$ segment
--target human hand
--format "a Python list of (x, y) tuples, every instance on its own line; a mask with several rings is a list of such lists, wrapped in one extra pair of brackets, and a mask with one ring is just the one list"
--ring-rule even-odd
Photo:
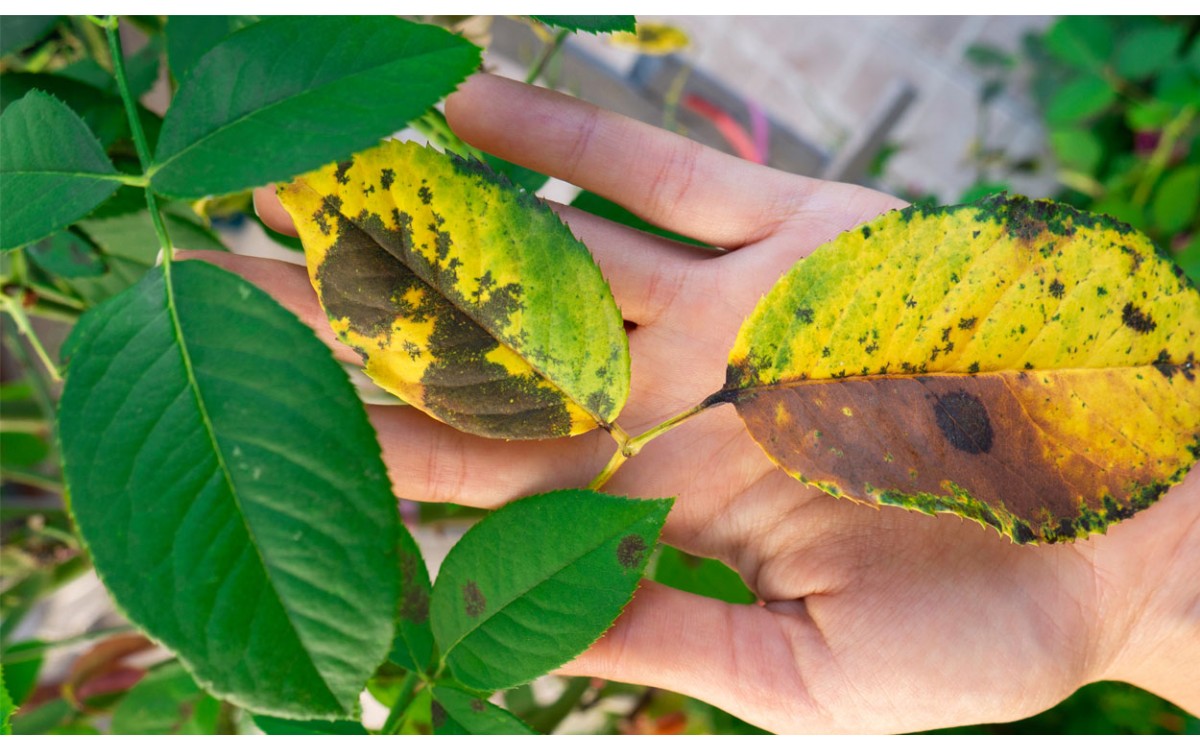
[[(611, 632), (566, 670), (667, 688), (699, 697), (773, 731), (898, 731), (1022, 717), (1049, 707), (1086, 682), (1109, 677), (1139, 682), (1197, 711), (1200, 690), (1181, 675), (1200, 674), (1196, 575), (1200, 565), (1200, 478), (1196, 471), (1152, 508), (1096, 538), (1065, 545), (1020, 548), (967, 521), (850, 504), (804, 486), (774, 467), (730, 408), (710, 410), (650, 443), (609, 482), (605, 491), (633, 496), (679, 498), (663, 532), (667, 543), (732, 565), (766, 604), (737, 607), (647, 583)], [(619, 421), (632, 434), (660, 423), (720, 389), (735, 334), (758, 300), (795, 261), (838, 233), (903, 203), (866, 189), (783, 174), (705, 149), (687, 140), (549, 92), (486, 76), (476, 76), (447, 102), (447, 116), (458, 134), (476, 147), (614, 199), (653, 223), (729, 250), (712, 252), (668, 242), (565, 207), (559, 213), (594, 253), (632, 330), (632, 393)], [(398, 496), (424, 501), (447, 501), (491, 507), (534, 492), (587, 484), (612, 454), (613, 442), (601, 431), (566, 439), (507, 443), (465, 435), (410, 408), (369, 407)], [(255, 281), (312, 325), (342, 359), (356, 363), (359, 357), (335, 340), (303, 269), (269, 261), (206, 253), (203, 257)], [(268, 225), (294, 235), (290, 220), (269, 190), (259, 192), (257, 208)]]

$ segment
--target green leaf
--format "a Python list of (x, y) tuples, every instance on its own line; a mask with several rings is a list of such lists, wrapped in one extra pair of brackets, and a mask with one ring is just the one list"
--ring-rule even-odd
[(5, 15), (0, 17), (0, 56), (6, 55), (20, 51), (45, 37), (55, 26), (61, 16), (25, 16)]
[(1080, 128), (1071, 128), (1051, 131), (1049, 138), (1051, 147), (1061, 167), (1090, 174), (1094, 173), (1103, 155), (1103, 147), (1098, 136), (1091, 131)]
[(232, 33), (256, 22), (257, 18), (253, 16), (191, 15), (170, 15), (165, 26), (168, 65), (175, 80), (181, 82), (188, 71), (210, 50)]
[(633, 595), (671, 505), (671, 500), (631, 500), (583, 490), (561, 490), (516, 501), (482, 519), (464, 535), (444, 560), (434, 586), (431, 615), (436, 642), (455, 677), (467, 687), (482, 690), (499, 690), (526, 682), (578, 656), (607, 630)]
[(1175, 116), (1176, 108), (1167, 103), (1156, 100), (1151, 100), (1144, 102), (1138, 102), (1131, 105), (1127, 111), (1126, 120), (1131, 129), (1137, 131), (1151, 131), (1161, 129)]
[(412, 671), (424, 672), (430, 664), (433, 654), (433, 636), (429, 622), (429, 613), (432, 588), (428, 571), (420, 549), (406, 528), (400, 524), (398, 538), (400, 591), (397, 608), (397, 623), (395, 636), (389, 657), (391, 662)]
[(0, 735), (12, 735), (11, 718), (16, 709), (13, 701), (9, 694), (5, 680), (4, 669), (2, 664), (0, 664)]
[(428, 689), (423, 689), (417, 693), (403, 713), (398, 723), (396, 734), (407, 735), (429, 735), (433, 733), (432, 720), (432, 692)]
[(23, 705), (32, 693), (37, 684), (37, 679), (44, 661), (44, 652), (28, 657), (21, 657), (26, 651), (43, 649), (47, 644), (40, 640), (29, 640), (5, 646), (3, 652), (3, 681), (12, 702), (17, 706)]
[(1103, 111), (1116, 100), (1116, 92), (1104, 79), (1097, 76), (1083, 75), (1054, 92), (1047, 106), (1046, 115), (1047, 122), (1054, 126), (1069, 125), (1085, 120)]
[(663, 544), (655, 564), (653, 579), (658, 582), (676, 589), (732, 603), (743, 604), (753, 604), (757, 598), (741, 579), (737, 572), (717, 560), (694, 556)]
[(533, 735), (537, 733), (513, 714), (485, 699), (448, 686), (439, 685), (432, 688), (431, 720), (435, 735)]
[(30, 261), (51, 275), (67, 278), (95, 277), (106, 272), (107, 266), (94, 245), (86, 238), (67, 230), (63, 230), (28, 246), (25, 252)]
[(577, 32), (581, 31), (594, 34), (617, 32), (636, 32), (636, 18), (632, 15), (595, 15), (571, 16), (535, 15), (531, 18), (547, 25)]
[(217, 734), (220, 702), (205, 693), (179, 663), (172, 661), (150, 671), (123, 697), (114, 710), (111, 727), (114, 734), (157, 734)]
[(1114, 43), (1113, 20), (1094, 16), (1068, 16), (1060, 19), (1049, 29), (1044, 38), (1044, 43), (1051, 53), (1061, 61), (1079, 68), (1093, 70), (1102, 66), (1112, 54)]
[(73, 717), (76, 713), (72, 706), (60, 698), (56, 698), (29, 710), (23, 711), (16, 715), (11, 717), (12, 733), (19, 735), (47, 734)]
[(1160, 24), (1136, 30), (1121, 42), (1118, 48), (1115, 65), (1117, 73), (1123, 77), (1132, 80), (1141, 80), (1157, 73), (1173, 59), (1183, 40), (1186, 29), (1180, 25)]
[[(33, 466), (44, 460), (49, 455), (49, 446), (43, 438), (37, 435), (23, 432), (5, 431), (0, 432), (0, 466), (6, 467), (25, 468)], [(9, 416), (6, 410), (6, 418)]]
[(616, 223), (620, 224), (652, 234), (681, 242), (707, 247), (708, 245), (653, 225), (616, 203), (589, 191), (581, 191), (572, 202), (571, 206)]
[(1177, 257), (1177, 263), (1189, 278), (1193, 286), (1200, 286), (1200, 232), (1195, 232), (1188, 244), (1182, 249)]
[(1195, 376), (1195, 344), (1200, 338), (1200, 297), (1142, 234), (1111, 219), (1048, 201), (998, 196), (972, 205), (896, 210), (838, 236), (792, 268), (762, 300), (742, 327), (729, 359), (724, 399), (732, 401), (757, 444), (791, 476), (837, 497), (931, 513), (949, 512), (978, 521), (1019, 543), (1067, 541), (1087, 536), (1149, 507), (1195, 463), (1200, 453), (1200, 379)]
[(1156, 226), (1164, 232), (1171, 234), (1182, 230), (1196, 223), (1198, 211), (1200, 207), (1200, 167), (1195, 165), (1177, 169), (1168, 173), (1158, 186), (1151, 205), (1151, 212)]
[(6, 108), (0, 118), (0, 203), (4, 219), (0, 250), (18, 247), (40, 239), (81, 218), (115, 192), (120, 185), (116, 171), (97, 140), (81, 119), (64, 104), (51, 96), (34, 91)]
[(365, 735), (369, 734), (361, 723), (345, 720), (311, 720), (305, 721), (258, 715), (252, 715), (252, 721), (261, 731), (268, 735), (289, 735), (293, 736), (316, 735)]
[(1167, 68), (1160, 73), (1155, 84), (1155, 96), (1164, 102), (1180, 107), (1196, 107), (1200, 99), (1200, 72), (1182, 63)]
[(310, 277), (338, 338), (364, 355), (367, 375), (402, 400), (461, 430), (490, 437), (532, 439), (582, 433), (613, 421), (627, 400), (629, 379), (628, 341), (620, 312), (594, 259), (548, 206), (474, 160), (466, 160), (415, 144), (387, 141), (346, 161), (304, 175), (278, 190), (306, 248)]
[(389, 17), (351, 18), (269, 18), (227, 38), (210, 51), (187, 73), (165, 118), (151, 174), (153, 187), (167, 195), (189, 198), (228, 193), (290, 177), (373, 144), (425, 110), (455, 88), (479, 64), (480, 50), (465, 40), (442, 29)]
[(396, 540), (398, 515), (374, 434), (347, 377), (307, 326), (245, 280), (197, 260), (151, 270), (138, 284), (83, 316), (65, 346), (71, 361), (59, 408), (60, 442), (73, 515), (98, 572), (121, 609), (147, 633), (174, 651), (208, 692), (253, 710), (294, 718), (340, 718), (358, 712), (358, 693), (386, 654), (392, 635), (397, 586)]
[[(63, 102), (84, 121), (88, 128), (105, 148), (129, 134), (128, 122), (119, 96), (112, 92), (83, 81), (63, 75), (16, 73), (5, 73), (0, 79), (0, 110), (4, 110), (34, 90), (48, 94)], [(107, 71), (101, 70), (101, 74), (108, 75)]]

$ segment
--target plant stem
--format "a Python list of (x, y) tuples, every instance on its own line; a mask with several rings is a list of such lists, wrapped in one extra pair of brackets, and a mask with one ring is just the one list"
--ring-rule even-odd
[[(20, 343), (19, 339), (8, 330), (4, 330), (4, 340), (13, 355), (18, 359), (22, 369), (28, 377), (33, 397), (37, 404), (44, 420), (48, 424), (53, 424), (56, 410), (50, 392), (40, 370), (36, 367)], [(9, 429), (18, 429), (11, 425)]]
[(38, 356), (46, 370), (56, 382), (61, 382), (62, 378), (55, 364), (48, 354), (31, 326), (20, 301), (6, 295), (0, 295), (0, 305), (13, 319), (18, 329), (26, 338)]
[(618, 450), (592, 482), (588, 484), (588, 489), (597, 490), (601, 489), (623, 464), (627, 459), (637, 455), (647, 443), (673, 429), (694, 416), (714, 406), (724, 403), (733, 403), (736, 399), (736, 393), (722, 390), (712, 394), (695, 406), (632, 438), (615, 424), (611, 425), (610, 433), (618, 444)]
[(530, 84), (534, 84), (542, 74), (549, 63), (561, 48), (566, 38), (569, 34), (569, 30), (563, 28), (555, 36), (552, 42), (545, 47), (541, 55), (529, 71), (524, 82)]
[[(0, 472), (0, 478), (7, 481), (11, 481), (59, 494), (64, 492), (64, 485), (58, 480), (35, 473), (22, 471), (17, 469), (3, 468)], [(74, 539), (71, 544), (75, 544)]]
[(410, 671), (402, 682), (399, 696), (391, 708), (387, 717), (380, 731), (383, 735), (393, 735), (398, 733), (402, 725), (403, 716), (412, 702), (415, 695), (415, 689), (419, 677), (418, 673)]
[[(132, 95), (129, 88), (119, 33), (119, 22), (116, 16), (107, 16), (105, 27), (113, 62), (113, 73), (118, 85), (143, 174), (149, 170), (152, 160), (147, 141), (137, 110), (137, 104)], [(165, 273), (169, 273), (170, 264), (173, 257), (173, 249), (152, 188), (147, 181), (145, 183), (146, 202), (163, 252), (163, 261)], [(144, 174), (141, 179), (147, 180)]]
[(1134, 204), (1140, 207), (1145, 206), (1151, 191), (1169, 162), (1179, 139), (1191, 124), (1196, 114), (1196, 107), (1184, 107), (1175, 118), (1163, 128), (1158, 142), (1147, 164), (1147, 168), (1134, 191), (1132, 198)]

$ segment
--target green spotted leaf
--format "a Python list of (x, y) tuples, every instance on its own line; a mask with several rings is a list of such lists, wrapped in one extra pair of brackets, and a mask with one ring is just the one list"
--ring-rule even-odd
[(436, 642), (455, 678), (469, 688), (496, 691), (526, 682), (562, 665), (584, 651), (608, 629), (634, 593), (671, 505), (671, 500), (631, 500), (584, 490), (561, 490), (516, 501), (491, 514), (470, 529), (453, 548), (442, 565), (434, 585), (431, 615)]
[(429, 612), (432, 586), (426, 564), (419, 548), (407, 529), (401, 524), (399, 536), (399, 567), (400, 585), (396, 619), (396, 632), (389, 658), (391, 662), (408, 670), (423, 672), (429, 665), (433, 655), (433, 637), (429, 622)]
[(61, 450), (73, 517), (99, 574), (121, 609), (146, 632), (175, 653), (207, 692), (255, 711), (292, 718), (334, 719), (357, 714), (359, 692), (384, 658), (392, 640), (399, 567), (396, 557), (398, 514), (374, 433), (347, 377), (309, 328), (244, 279), (197, 260), (151, 269), (141, 281), (83, 316), (62, 350), (70, 363), (58, 413)]
[(1068, 540), (1094, 533), (1147, 507), (1183, 477), (1200, 453), (1200, 391), (1195, 348), (1200, 339), (1200, 295), (1144, 236), (1109, 218), (1051, 202), (999, 195), (975, 204), (942, 208), (916, 207), (893, 211), (834, 239), (794, 266), (766, 296), (743, 325), (729, 359), (726, 387), (717, 398), (733, 401), (755, 440), (788, 474), (836, 496), (933, 513), (946, 511), (976, 520), (1019, 542)]
[(543, 202), (492, 173), (485, 165), (410, 143), (389, 142), (303, 176), (279, 191), (305, 246), (310, 277), (337, 336), (364, 356), (367, 375), (405, 401), (461, 430), (491, 437), (529, 439), (578, 434), (612, 422), (628, 396), (630, 364), (622, 317), (592, 256)]
[(431, 720), (435, 735), (532, 735), (537, 733), (513, 714), (481, 697), (445, 685), (439, 685), (432, 688)]
[(105, 273), (107, 266), (94, 244), (84, 237), (70, 231), (64, 230), (28, 246), (25, 252), (30, 261), (47, 272), (65, 279), (93, 277)]
[(480, 50), (464, 39), (439, 28), (385, 16), (371, 17), (269, 18), (226, 37), (188, 70), (166, 115), (150, 172), (153, 187), (171, 197), (192, 198), (230, 193), (291, 176), (370, 145), (423, 113), (478, 67)]
[(535, 15), (529, 17), (547, 25), (572, 31), (580, 31), (594, 34), (618, 32), (634, 32), (636, 28), (636, 18), (632, 15), (589, 15), (579, 16), (547, 15)]
[(0, 249), (12, 249), (43, 238), (81, 218), (115, 192), (121, 183), (114, 167), (85, 123), (61, 101), (38, 91), (32, 91), (6, 108), (0, 118), (0, 212), (3, 216), (3, 225), (0, 229)]

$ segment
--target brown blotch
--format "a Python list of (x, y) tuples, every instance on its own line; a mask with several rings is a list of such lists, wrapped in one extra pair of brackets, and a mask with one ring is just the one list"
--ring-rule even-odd
[(470, 706), (472, 710), (477, 713), (483, 712), (486, 708), (485, 703), (482, 699), (476, 698), (471, 700)]
[(994, 436), (992, 426), (985, 407), (978, 397), (960, 390), (937, 397), (934, 406), (936, 424), (946, 439), (953, 447), (971, 454), (986, 453), (991, 449)]
[(618, 562), (626, 569), (636, 568), (641, 565), (647, 548), (645, 541), (639, 535), (631, 534), (623, 537), (618, 546), (617, 553)]
[(445, 724), (447, 717), (447, 713), (444, 707), (437, 701), (433, 701), (431, 704), (431, 718), (432, 724), (435, 729), (441, 728)]
[(419, 624), (424, 623), (428, 618), (430, 601), (428, 593), (418, 580), (418, 561), (416, 557), (410, 554), (402, 553), (400, 569), (401, 575), (401, 587), (400, 618)]
[(469, 581), (462, 587), (462, 594), (466, 613), (469, 617), (476, 618), (482, 615), (486, 610), (486, 600), (475, 581)]
[(1155, 330), (1157, 325), (1150, 315), (1139, 308), (1130, 302), (1125, 304), (1122, 310), (1122, 321), (1124, 325), (1140, 333), (1149, 333)]

